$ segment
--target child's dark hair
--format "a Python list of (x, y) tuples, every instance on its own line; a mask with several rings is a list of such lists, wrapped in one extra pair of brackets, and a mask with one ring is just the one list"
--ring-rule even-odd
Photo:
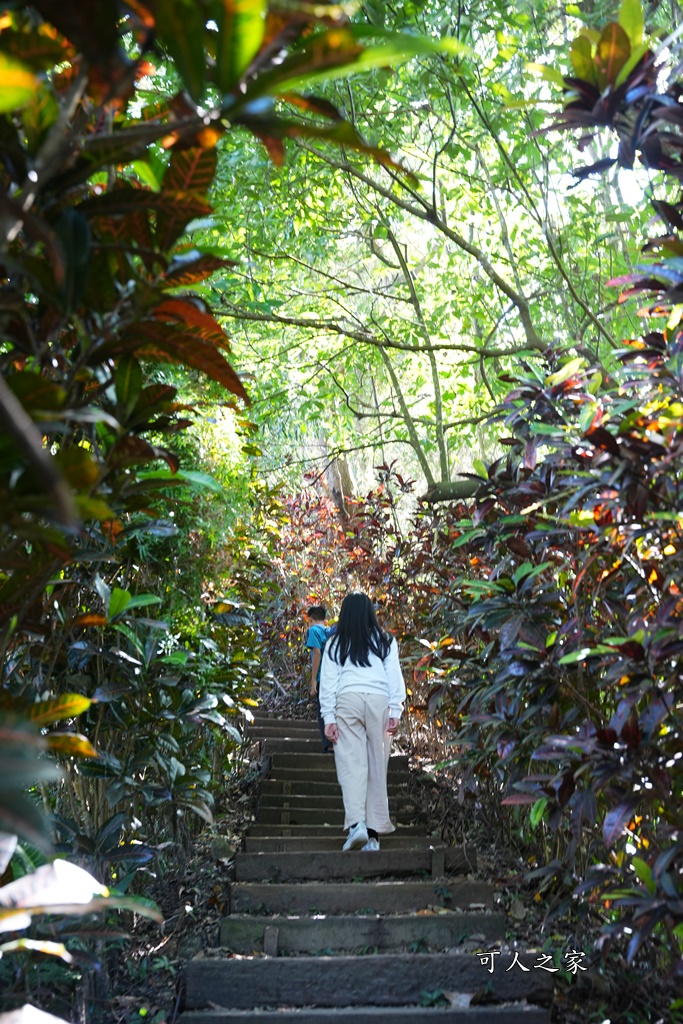
[(309, 607), (306, 613), (307, 617), (317, 620), (324, 621), (327, 617), (327, 610), (325, 606), (321, 605), (316, 605)]
[(388, 653), (392, 639), (378, 624), (373, 605), (368, 596), (362, 593), (351, 593), (346, 596), (342, 602), (336, 634), (330, 645), (330, 658), (343, 666), (348, 658), (356, 666), (370, 666), (369, 653), (371, 652), (384, 660)]

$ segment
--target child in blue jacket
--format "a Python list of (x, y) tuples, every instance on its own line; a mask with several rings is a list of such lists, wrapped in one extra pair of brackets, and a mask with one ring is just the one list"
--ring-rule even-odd
[(324, 753), (333, 752), (333, 743), (325, 736), (323, 720), (320, 713), (319, 691), (320, 669), (324, 647), (328, 638), (334, 634), (336, 627), (327, 627), (325, 623), (327, 616), (327, 609), (321, 605), (310, 606), (306, 614), (309, 624), (304, 645), (311, 650), (311, 669), (310, 688), (311, 696), (316, 699), (319, 725), (322, 743), (322, 749)]

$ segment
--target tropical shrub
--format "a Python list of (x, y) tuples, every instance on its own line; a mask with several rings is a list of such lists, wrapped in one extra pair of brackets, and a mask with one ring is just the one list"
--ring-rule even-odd
[[(522, 364), (494, 417), (505, 426), (507, 455), (490, 464), (458, 543), (479, 562), (480, 579), (462, 575), (452, 583), (467, 600), (462, 627), (453, 619), (453, 635), (461, 635), (468, 655), (450, 667), (441, 693), (457, 744), (457, 765), (471, 785), (492, 776), (508, 805), (531, 804), (531, 826), (550, 830), (544, 863), (533, 876), (542, 891), (559, 886), (596, 910), (604, 925), (603, 944), (625, 935), (630, 962), (647, 939), (662, 963), (671, 955), (676, 972), (683, 970), (683, 858), (681, 805), (683, 744), (681, 641), (683, 626), (681, 534), (683, 427), (680, 231), (680, 205), (655, 197), (652, 205), (666, 224), (666, 234), (644, 245), (653, 267), (609, 284), (626, 288), (621, 300), (641, 292), (652, 298), (638, 315), (659, 318), (666, 324), (601, 359), (584, 347), (556, 348), (543, 366)], [(619, 138), (618, 154), (606, 156), (578, 173), (583, 176), (617, 164), (630, 168), (637, 157), (647, 168), (680, 178), (683, 116), (680, 81), (673, 80), (660, 92), (663, 71), (642, 39), (642, 25), (632, 4), (624, 5), (622, 23), (611, 23), (597, 36), (584, 31), (570, 48), (574, 75), (564, 78), (567, 105), (553, 128), (580, 128), (583, 134), (611, 127)]]
[[(0, 476), (0, 599), (3, 706), (15, 721), (35, 714), (45, 743), (62, 762), (64, 781), (39, 793), (54, 819), (58, 844), (119, 883), (149, 857), (165, 830), (175, 837), (187, 812), (210, 818), (210, 775), (224, 770), (223, 754), (240, 739), (231, 723), (240, 695), (249, 687), (253, 650), (235, 651), (245, 639), (233, 625), (214, 619), (189, 637), (176, 634), (171, 621), (146, 615), (177, 585), (177, 566), (160, 548), (176, 532), (175, 510), (202, 481), (179, 461), (176, 442), (196, 412), (180, 390), (179, 373), (195, 396), (208, 378), (237, 411), (249, 402), (243, 383), (227, 357), (230, 342), (201, 292), (230, 265), (229, 252), (194, 244), (193, 231), (213, 214), (210, 196), (221, 140), (228, 133), (251, 132), (279, 162), (287, 137), (308, 137), (352, 147), (400, 170), (385, 151), (367, 144), (331, 105), (301, 92), (311, 82), (455, 46), (348, 25), (342, 7), (271, 7), (263, 0), (234, 4), (217, 0), (128, 1), (38, 0), (5, 4), (0, 11)], [(3, 790), (0, 823), (8, 832), (36, 840), (38, 790), (28, 803)], [(84, 734), (53, 729), (54, 722), (78, 717)]]

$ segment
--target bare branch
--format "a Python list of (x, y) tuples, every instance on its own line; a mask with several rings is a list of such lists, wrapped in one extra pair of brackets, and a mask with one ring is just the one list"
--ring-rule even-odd
[(337, 334), (345, 336), (362, 343), (416, 353), (447, 350), (471, 353), (477, 357), (481, 355), (493, 357), (513, 356), (530, 351), (538, 351), (538, 347), (531, 345), (514, 346), (504, 349), (489, 349), (465, 343), (439, 343), (417, 346), (390, 340), (381, 341), (369, 333), (346, 328), (336, 321), (308, 318), (288, 317), (276, 314), (267, 314), (248, 311), (232, 303), (223, 295), (222, 300), (223, 308), (214, 306), (211, 310), (214, 314), (243, 321), (274, 323)]

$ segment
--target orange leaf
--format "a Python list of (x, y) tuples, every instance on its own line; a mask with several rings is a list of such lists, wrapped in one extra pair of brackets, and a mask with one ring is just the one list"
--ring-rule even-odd
[(106, 624), (107, 620), (105, 616), (94, 613), (88, 613), (80, 616), (75, 620), (74, 625), (75, 627), (96, 626), (101, 626)]

